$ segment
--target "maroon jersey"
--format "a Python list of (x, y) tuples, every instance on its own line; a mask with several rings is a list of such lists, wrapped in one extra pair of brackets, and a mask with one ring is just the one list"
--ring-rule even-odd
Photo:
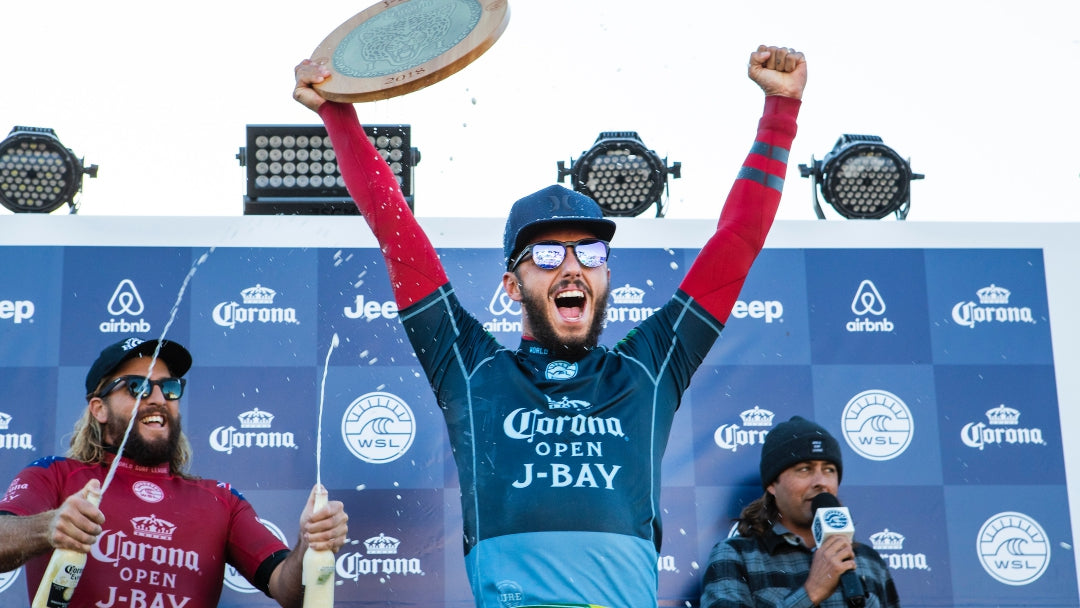
[[(137, 466), (123, 459), (99, 505), (106, 520), (70, 603), (70, 608), (113, 608), (141, 606), (161, 606), (165, 608), (210, 608), (218, 604), (227, 563), (232, 565), (251, 582), (262, 562), (287, 547), (258, 520), (252, 506), (227, 483), (210, 480), (190, 480), (170, 475), (167, 464), (152, 468)], [(0, 502), (0, 511), (23, 517), (58, 508), (67, 497), (80, 491), (90, 479), (104, 480), (110, 463), (89, 464), (67, 458), (51, 457), (37, 460), (17, 475)], [(32, 599), (52, 553), (45, 553), (26, 562), (28, 593)]]

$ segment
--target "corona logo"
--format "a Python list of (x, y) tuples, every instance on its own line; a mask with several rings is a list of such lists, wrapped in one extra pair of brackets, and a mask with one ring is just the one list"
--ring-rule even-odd
[(850, 399), (843, 411), (841, 419), (843, 435), (847, 443), (856, 453), (870, 460), (881, 461), (894, 459), (903, 453), (911, 443), (914, 432), (914, 425), (909, 408), (900, 398), (890, 392), (878, 389), (874, 389), (861, 392)]
[(241, 428), (256, 428), (267, 429), (271, 428), (274, 415), (268, 412), (260, 411), (257, 407), (250, 411), (242, 413), (237, 416), (241, 424)]
[(396, 555), (401, 541), (395, 538), (386, 536), (383, 532), (376, 537), (372, 537), (362, 542), (368, 555)]
[(1001, 404), (997, 407), (989, 409), (985, 413), (989, 424), (978, 422), (968, 422), (961, 430), (961, 438), (964, 445), (982, 450), (988, 445), (1002, 444), (1019, 445), (1046, 445), (1041, 428), (1024, 428), (1019, 426), (1019, 421), (1021, 414), (1019, 410)]
[(750, 427), (770, 427), (773, 425), (774, 413), (768, 410), (763, 409), (755, 405), (753, 409), (743, 411), (740, 415), (743, 425)]
[(929, 560), (926, 554), (917, 552), (902, 552), (906, 540), (905, 536), (895, 531), (891, 531), (887, 528), (868, 537), (874, 549), (878, 551), (882, 558), (891, 570), (897, 571), (902, 570), (919, 570), (926, 571), (930, 570)]
[(276, 291), (270, 288), (261, 286), (261, 284), (256, 284), (256, 286), (241, 290), (241, 294), (244, 304), (253, 305), (264, 305), (273, 304), (276, 295)]
[(277, 292), (258, 283), (256, 286), (247, 288), (240, 291), (243, 305), (234, 301), (218, 303), (212, 310), (212, 319), (217, 325), (230, 328), (235, 328), (237, 324), (257, 323), (268, 324), (299, 324), (295, 308), (289, 307), (276, 307), (270, 306), (275, 300)]
[[(0, 449), (18, 449), (33, 450), (34, 448), (32, 435), (28, 433), (16, 433), (0, 432)], [(0, 431), (7, 431), (11, 424), (13, 417), (5, 412), (0, 412)]]
[(411, 446), (416, 434), (416, 422), (412, 411), (406, 402), (391, 393), (381, 392), (372, 392), (361, 396), (352, 402), (343, 415), (341, 430), (343, 440), (351, 453), (361, 460), (374, 464), (382, 464), (396, 460), (406, 453)]
[(976, 294), (981, 304), (1008, 304), (1011, 292), (1007, 289), (992, 284), (976, 291)]
[(170, 522), (158, 518), (154, 515), (138, 517), (130, 519), (134, 528), (133, 532), (135, 536), (171, 541), (177, 526)]
[(652, 316), (659, 309), (643, 305), (646, 293), (643, 289), (626, 285), (611, 290), (610, 297), (614, 305), (606, 309), (605, 323), (628, 322), (637, 324)]
[(1020, 416), (1019, 410), (1007, 407), (1003, 403), (997, 407), (986, 411), (985, 413), (990, 424), (995, 425), (1018, 425)]
[(997, 581), (1012, 586), (1028, 585), (1039, 579), (1048, 567), (1051, 555), (1051, 544), (1041, 525), (1032, 518), (1020, 512), (1002, 512), (988, 518), (979, 531), (976, 539), (979, 559), (985, 571)]
[(905, 538), (902, 534), (886, 529), (871, 535), (869, 538), (874, 549), (878, 551), (902, 551)]
[[(400, 540), (380, 534), (363, 541), (364, 553), (356, 552), (340, 552), (336, 561), (336, 575), (343, 580), (359, 581), (360, 577), (394, 575), (425, 575), (420, 558), (400, 555)], [(352, 541), (355, 545), (358, 541)]]
[(756, 406), (752, 409), (743, 411), (740, 415), (743, 427), (737, 424), (722, 424), (714, 431), (713, 436), (714, 443), (721, 449), (735, 453), (741, 447), (746, 447), (763, 444), (772, 424), (774, 413)]
[(979, 302), (967, 301), (957, 302), (952, 309), (952, 319), (958, 325), (971, 328), (983, 323), (1023, 323), (1032, 324), (1036, 323), (1032, 309), (1028, 307), (1009, 306), (1011, 293), (1008, 289), (992, 284), (975, 291)]
[(208, 442), (215, 451), (231, 454), (234, 449), (254, 447), (263, 448), (283, 448), (298, 449), (293, 432), (269, 431), (274, 415), (268, 412), (255, 409), (237, 415), (241, 429), (231, 426), (220, 426), (211, 431)]
[(644, 302), (645, 291), (639, 288), (627, 284), (622, 287), (616, 288), (611, 290), (610, 294), (613, 302), (618, 305), (640, 305)]

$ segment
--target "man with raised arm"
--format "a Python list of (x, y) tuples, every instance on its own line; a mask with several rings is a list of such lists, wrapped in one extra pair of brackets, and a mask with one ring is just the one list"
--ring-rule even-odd
[[(445, 416), (460, 480), (466, 569), (477, 607), (595, 605), (613, 608), (639, 608), (657, 605), (657, 557), (661, 545), (660, 470), (674, 415), (693, 374), (719, 336), (753, 261), (762, 247), (778, 206), (807, 73), (803, 54), (784, 47), (761, 46), (750, 55), (748, 75), (767, 95), (757, 134), (721, 212), (719, 223), (669, 302), (611, 349), (597, 345), (611, 282), (607, 261), (616, 224), (603, 216), (594, 200), (560, 186), (550, 186), (516, 201), (509, 212), (503, 240), (503, 286), (510, 298), (521, 303), (523, 336), (517, 349), (503, 348), (459, 302), (434, 249), (406, 205), (394, 176), (366, 137), (352, 105), (325, 101), (312, 86), (330, 77), (325, 67), (306, 60), (296, 67), (295, 100), (318, 113), (325, 124), (349, 192), (380, 244), (405, 329)], [(582, 433), (589, 435), (589, 451), (573, 464), (536, 448), (531, 434), (543, 427), (547, 444), (574, 454)]]

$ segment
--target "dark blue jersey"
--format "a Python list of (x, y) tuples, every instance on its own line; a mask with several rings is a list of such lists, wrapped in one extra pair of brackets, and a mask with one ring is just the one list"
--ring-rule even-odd
[(402, 312), (402, 321), (444, 413), (460, 478), (467, 569), (478, 605), (497, 607), (501, 594), (520, 593), (525, 604), (559, 600), (588, 602), (605, 606), (648, 606), (656, 603), (656, 563), (662, 532), (660, 513), (660, 469), (675, 410), (697, 367), (717, 338), (723, 326), (681, 291), (613, 348), (597, 347), (575, 363), (556, 358), (527, 338), (516, 351), (504, 348), (463, 308), (448, 285)]

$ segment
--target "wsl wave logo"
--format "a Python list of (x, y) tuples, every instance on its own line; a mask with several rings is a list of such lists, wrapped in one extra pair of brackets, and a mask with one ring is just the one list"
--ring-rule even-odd
[(400, 539), (381, 534), (363, 541), (364, 552), (343, 552), (336, 561), (336, 573), (340, 579), (358, 581), (361, 577), (374, 576), (380, 577), (380, 582), (385, 582), (385, 576), (390, 575), (404, 576), (409, 575), (425, 575), (420, 558), (399, 555), (401, 543)]
[(755, 406), (751, 409), (743, 411), (740, 415), (742, 426), (738, 424), (722, 424), (714, 431), (713, 438), (715, 444), (722, 449), (734, 453), (741, 447), (748, 447), (756, 445), (763, 445), (765, 439), (773, 424), (774, 412)]
[(0, 412), (0, 449), (9, 449), (34, 450), (33, 437), (30, 433), (17, 433), (9, 432), (9, 428), (13, 419), (13, 416), (4, 412)]
[[(240, 574), (238, 570), (230, 564), (227, 563), (225, 572), (224, 581), (225, 586), (240, 593), (249, 594), (259, 592), (259, 590)], [(265, 519), (257, 518), (259, 522), (284, 544), (288, 545), (289, 543), (281, 529), (271, 522)]]
[(985, 412), (989, 423), (977, 422), (970, 422), (964, 425), (961, 431), (961, 438), (964, 445), (981, 451), (988, 445), (1046, 445), (1041, 428), (1024, 428), (1019, 425), (1021, 411), (1002, 404)]
[(277, 292), (271, 288), (256, 284), (255, 286), (244, 289), (240, 292), (243, 304), (232, 301), (222, 302), (213, 307), (212, 318), (217, 325), (233, 329), (239, 324), (259, 323), (264, 324), (299, 324), (295, 308), (289, 307), (273, 307)]
[(0, 573), (0, 596), (6, 591), (13, 586), (23, 568), (20, 567), (14, 570)]
[[(149, 333), (152, 329), (151, 323), (140, 317), (146, 309), (141, 296), (132, 279), (125, 278), (119, 282), (108, 302), (106, 309), (111, 318), (99, 324), (99, 332), (104, 333)], [(133, 317), (132, 319), (124, 318), (116, 318), (122, 316)]]
[(1037, 581), (1049, 566), (1051, 544), (1045, 532), (1038, 522), (1024, 514), (1016, 512), (1002, 512), (991, 517), (982, 525), (977, 538), (977, 551), (981, 564), (988, 574), (1001, 583), (1014, 586), (1026, 585)]
[(412, 410), (405, 401), (390, 393), (382, 392), (372, 392), (361, 396), (352, 402), (343, 415), (341, 430), (343, 439), (350, 452), (359, 459), (372, 464), (385, 464), (398, 459), (408, 451), (414, 441), (416, 432), (415, 420)]
[(210, 445), (215, 451), (230, 454), (237, 448), (279, 448), (298, 449), (293, 432), (284, 432), (272, 431), (271, 427), (275, 416), (269, 412), (260, 410), (256, 407), (252, 410), (240, 414), (236, 417), (240, 423), (240, 430), (233, 426), (220, 426), (211, 431), (209, 438)]
[[(520, 320), (521, 310), (520, 304), (512, 299), (505, 290), (500, 282), (494, 292), (488, 306), (488, 312), (495, 317), (491, 320), (483, 323), (484, 329), (490, 333), (504, 332), (517, 333), (522, 332), (522, 324)], [(510, 320), (506, 317), (516, 317)]]
[[(857, 317), (845, 325), (847, 332), (892, 332), (896, 326), (884, 316), (886, 309), (885, 301), (872, 281), (864, 279), (856, 290), (850, 309)], [(870, 315), (881, 318), (873, 320)]]
[(869, 539), (873, 548), (879, 553), (891, 570), (922, 570), (927, 571), (931, 570), (927, 556), (923, 553), (904, 552), (904, 544), (907, 539), (903, 534), (886, 528), (881, 531), (870, 535)]
[(844, 408), (841, 419), (843, 434), (848, 445), (861, 456), (874, 461), (885, 461), (895, 458), (904, 452), (910, 444), (914, 433), (914, 426), (910, 410), (900, 398), (890, 392), (878, 389), (872, 389), (860, 393), (851, 398)]
[(29, 300), (0, 300), (0, 320), (12, 320), (14, 324), (20, 324), (27, 321), (32, 323), (35, 310), (34, 302)]
[(1014, 306), (1009, 304), (1011, 292), (1005, 288), (992, 284), (976, 291), (978, 305), (973, 301), (962, 301), (955, 304), (952, 309), (952, 318), (954, 322), (961, 326), (972, 328), (979, 324), (992, 323), (1019, 323), (1036, 324), (1031, 307)]

